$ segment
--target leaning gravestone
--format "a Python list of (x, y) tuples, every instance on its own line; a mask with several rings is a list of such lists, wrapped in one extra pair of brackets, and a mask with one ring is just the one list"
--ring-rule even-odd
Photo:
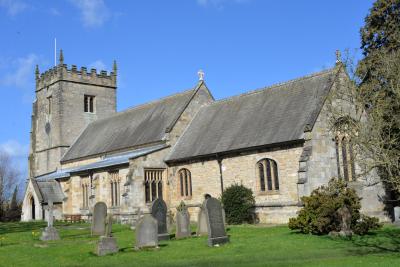
[(169, 234), (167, 230), (167, 207), (165, 202), (161, 199), (157, 198), (157, 199), (153, 201), (151, 208), (151, 213), (153, 217), (157, 220), (158, 224), (158, 240), (169, 240), (170, 238)]
[(105, 233), (105, 228), (107, 212), (107, 207), (105, 203), (103, 202), (97, 202), (94, 207), (92, 223), (91, 232), (92, 235), (104, 235)]
[(211, 246), (222, 244), (229, 242), (229, 237), (226, 235), (221, 203), (215, 198), (212, 197), (205, 200), (204, 204), (207, 221), (208, 229), (208, 245)]
[(208, 234), (208, 230), (207, 221), (206, 215), (204, 207), (204, 203), (200, 208), (200, 210), (198, 214), (197, 225), (197, 230), (196, 232), (198, 236), (206, 235)]
[(48, 212), (48, 225), (42, 233), (42, 235), (40, 239), (43, 241), (58, 240), (60, 239), (57, 229), (54, 227), (53, 226), (54, 217), (53, 214), (53, 201), (49, 199), (47, 208)]
[(97, 249), (95, 253), (99, 256), (101, 256), (109, 254), (118, 252), (118, 248), (116, 240), (112, 235), (112, 216), (108, 214), (106, 221), (106, 226), (105, 235), (100, 237), (100, 239), (97, 245)]
[(153, 216), (149, 214), (145, 214), (144, 216), (140, 218), (136, 226), (136, 241), (135, 248), (137, 249), (154, 247), (158, 247), (158, 224), (157, 220), (153, 218)]
[(190, 221), (190, 215), (188, 211), (187, 207), (183, 201), (182, 201), (180, 205), (177, 207), (176, 222), (176, 232), (175, 236), (177, 239), (189, 237), (191, 236)]

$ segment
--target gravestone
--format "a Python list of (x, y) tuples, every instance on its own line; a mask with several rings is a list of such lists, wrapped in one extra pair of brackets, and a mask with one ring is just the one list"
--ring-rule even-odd
[(167, 207), (165, 202), (161, 199), (157, 198), (157, 199), (153, 201), (151, 208), (151, 213), (153, 217), (157, 220), (158, 224), (158, 240), (169, 240), (170, 238), (169, 234), (167, 230)]
[(91, 232), (92, 235), (104, 235), (105, 233), (105, 228), (107, 212), (107, 207), (105, 203), (103, 202), (97, 202), (94, 207), (92, 223)]
[(226, 225), (226, 215), (225, 210), (226, 209), (222, 208), (222, 212), (223, 220), (224, 225)]
[(158, 247), (158, 223), (157, 221), (153, 216), (149, 214), (145, 214), (144, 216), (140, 218), (136, 226), (136, 243), (135, 245), (136, 249), (155, 247)]
[(48, 225), (42, 233), (42, 235), (40, 239), (43, 241), (58, 240), (60, 239), (57, 229), (54, 227), (53, 226), (54, 219), (53, 212), (53, 201), (49, 199), (47, 207), (48, 213), (48, 217), (47, 219)]
[(206, 215), (204, 207), (204, 203), (200, 208), (200, 210), (198, 214), (197, 225), (197, 229), (196, 233), (198, 236), (207, 235), (208, 233), (208, 228)]
[(350, 237), (353, 235), (353, 231), (351, 229), (351, 223), (352, 217), (350, 209), (345, 205), (337, 210), (337, 216), (339, 217), (340, 221), (340, 230), (339, 232), (335, 231), (331, 231), (328, 236), (335, 237), (339, 237), (337, 236), (344, 237)]
[(398, 206), (396, 207), (394, 207), (394, 222), (396, 225), (400, 225), (400, 207)]
[(100, 237), (100, 239), (97, 245), (97, 248), (95, 252), (98, 256), (101, 256), (118, 252), (118, 248), (116, 240), (112, 235), (112, 216), (108, 214), (106, 221), (106, 226), (105, 235)]
[(339, 217), (340, 215), (341, 221), (341, 229), (339, 233), (341, 236), (350, 237), (351, 237), (353, 233), (351, 229), (351, 223), (352, 217), (351, 212), (347, 206), (345, 205), (337, 210)]
[(215, 198), (212, 197), (205, 200), (204, 205), (207, 220), (208, 230), (208, 245), (211, 246), (222, 244), (229, 242), (229, 238), (226, 234), (223, 216), (221, 203)]
[(177, 239), (189, 237), (191, 236), (190, 221), (190, 215), (188, 211), (187, 207), (183, 201), (180, 204), (177, 209), (176, 220), (176, 232), (175, 236)]

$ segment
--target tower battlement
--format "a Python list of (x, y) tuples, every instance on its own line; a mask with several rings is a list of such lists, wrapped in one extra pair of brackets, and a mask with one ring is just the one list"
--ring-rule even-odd
[(42, 73), (39, 72), (38, 66), (36, 66), (35, 76), (36, 80), (36, 92), (41, 90), (59, 81), (66, 81), (84, 84), (97, 85), (104, 87), (117, 88), (117, 70), (116, 61), (114, 61), (113, 66), (113, 71), (109, 72), (102, 70), (98, 72), (96, 68), (91, 68), (89, 73), (87, 67), (82, 67), (78, 70), (77, 65), (70, 65), (70, 67), (64, 63), (62, 50), (61, 49), (59, 64)]

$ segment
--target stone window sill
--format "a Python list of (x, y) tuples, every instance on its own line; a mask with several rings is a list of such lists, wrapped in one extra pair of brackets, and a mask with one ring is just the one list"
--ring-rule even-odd
[(270, 191), (259, 191), (258, 195), (280, 195), (280, 191), (278, 190), (274, 190)]

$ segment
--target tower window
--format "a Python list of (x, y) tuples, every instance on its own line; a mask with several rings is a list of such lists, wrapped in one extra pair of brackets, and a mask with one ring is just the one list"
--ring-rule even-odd
[(90, 113), (94, 113), (94, 106), (95, 96), (85, 95), (84, 96), (84, 112)]
[(52, 97), (51, 96), (47, 98), (48, 100), (48, 114), (50, 115), (52, 111)]

